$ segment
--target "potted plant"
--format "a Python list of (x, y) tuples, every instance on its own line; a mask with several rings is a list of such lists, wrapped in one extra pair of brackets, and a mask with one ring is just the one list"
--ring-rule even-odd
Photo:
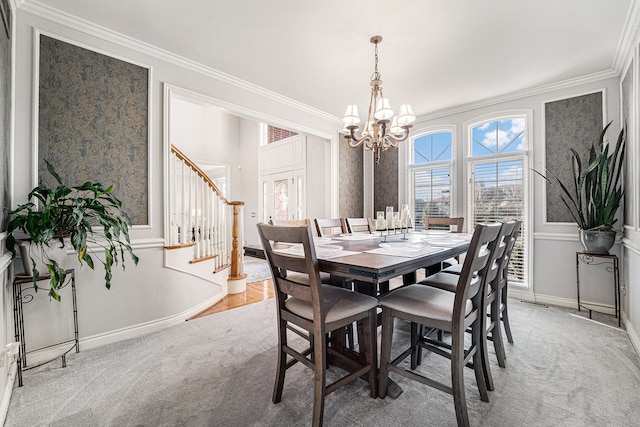
[(609, 122), (602, 131), (599, 138), (589, 149), (584, 164), (579, 154), (571, 148), (571, 156), (573, 180), (569, 183), (562, 183), (557, 176), (547, 169), (547, 176), (534, 170), (539, 175), (543, 177), (559, 195), (562, 201), (578, 225), (580, 232), (580, 239), (586, 251), (596, 253), (607, 253), (614, 243), (616, 232), (613, 227), (617, 220), (616, 214), (621, 205), (624, 194), (622, 186), (621, 173), (623, 168), (626, 142), (624, 128), (620, 132), (613, 152), (605, 141), (605, 135), (612, 122)]
[[(94, 261), (88, 243), (103, 248), (103, 257), (93, 254), (103, 264), (105, 272), (105, 286), (110, 289), (112, 274), (112, 266), (121, 262), (124, 270), (125, 249), (129, 254), (136, 265), (139, 258), (132, 252), (128, 231), (132, 224), (127, 214), (123, 211), (121, 201), (112, 194), (113, 186), (106, 188), (100, 183), (87, 182), (79, 186), (69, 188), (63, 183), (51, 164), (45, 160), (49, 172), (59, 184), (56, 188), (49, 188), (41, 184), (33, 189), (28, 196), (29, 200), (37, 200), (38, 204), (29, 202), (9, 211), (10, 217), (7, 231), (6, 246), (15, 259), (16, 247), (27, 242), (30, 246), (21, 251), (22, 259), (26, 272), (33, 277), (34, 288), (38, 290), (37, 281), (41, 273), (47, 273), (51, 275), (49, 295), (59, 301), (58, 289), (64, 284), (66, 275), (64, 266), (49, 251), (49, 247), (62, 249), (62, 257), (66, 258), (67, 245), (73, 248), (81, 265), (85, 262), (90, 268), (94, 269)], [(41, 272), (38, 267), (47, 269)]]

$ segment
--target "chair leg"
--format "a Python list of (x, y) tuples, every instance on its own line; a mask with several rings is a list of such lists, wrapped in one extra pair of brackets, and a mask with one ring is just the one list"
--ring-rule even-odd
[(464, 382), (464, 332), (461, 331), (456, 334), (452, 334), (451, 364), (452, 391), (457, 422), (458, 426), (470, 426), (469, 421), (466, 400)]
[(365, 321), (363, 335), (365, 341), (364, 346), (360, 347), (361, 352), (363, 347), (366, 354), (366, 362), (370, 368), (368, 378), (370, 389), (370, 395), (373, 399), (378, 396), (377, 382), (377, 313), (375, 309), (371, 309), (369, 313), (368, 319)]
[(379, 389), (379, 397), (383, 399), (386, 398), (388, 382), (388, 365), (391, 355), (391, 347), (394, 323), (394, 319), (390, 314), (390, 310), (386, 308), (382, 308), (382, 326), (381, 341), (380, 364), (380, 369), (378, 381)]
[(414, 322), (411, 322), (410, 329), (411, 358), (410, 364), (412, 371), (416, 369), (419, 362), (419, 357), (421, 357), (421, 346), (418, 345), (419, 338), (418, 334), (422, 335), (423, 327)]
[(314, 396), (312, 422), (312, 427), (320, 427), (323, 423), (323, 417), (324, 403), (326, 392), (326, 334), (319, 334), (319, 336), (315, 337), (313, 351), (315, 359), (314, 368), (315, 375), (314, 386)]
[(513, 339), (510, 327), (508, 312), (506, 301), (503, 301), (502, 315), (501, 318), (504, 327), (508, 342), (513, 345)]
[[(481, 362), (482, 374), (486, 387), (490, 391), (494, 391), (494, 385), (491, 373), (488, 352), (488, 332), (485, 327), (481, 327), (479, 333), (478, 332), (479, 337), (477, 345), (477, 353)], [(475, 362), (476, 358), (474, 355), (474, 370), (475, 368)], [(479, 318), (476, 322), (480, 322)]]
[(287, 354), (282, 350), (286, 344), (287, 346), (287, 322), (283, 320), (279, 320), (279, 335), (278, 356), (275, 381), (272, 399), (273, 403), (277, 403), (281, 401), (286, 369)]
[(502, 368), (506, 368), (506, 354), (505, 352), (502, 334), (502, 329), (500, 323), (500, 314), (499, 312), (500, 308), (495, 305), (492, 305), (491, 312), (491, 322), (493, 326), (491, 330), (491, 336), (499, 366)]
[(482, 316), (477, 316), (479, 317), (473, 324), (471, 328), (472, 339), (471, 348), (475, 350), (473, 357), (473, 367), (480, 396), (482, 401), (489, 402), (488, 391), (488, 387), (487, 383), (491, 384), (490, 389), (493, 390), (493, 383), (490, 368), (488, 362), (488, 355), (483, 355), (486, 350), (487, 345), (482, 343), (482, 339), (486, 339), (486, 331)]

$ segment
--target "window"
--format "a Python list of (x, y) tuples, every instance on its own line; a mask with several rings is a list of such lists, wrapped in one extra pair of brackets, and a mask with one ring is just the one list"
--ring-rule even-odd
[(446, 217), (450, 216), (451, 206), (451, 176), (452, 148), (452, 131), (440, 131), (417, 136), (412, 141), (411, 161), (408, 167), (409, 179), (414, 218), (415, 230), (423, 230), (423, 216), (433, 216)]
[(522, 219), (523, 223), (519, 238), (512, 252), (509, 281), (525, 283), (527, 242), (526, 235), (526, 215), (527, 185), (524, 170), (527, 166), (526, 147), (526, 117), (520, 116), (490, 121), (470, 126), (471, 138), (469, 164), (468, 210), (469, 226), (473, 228), (478, 223)]

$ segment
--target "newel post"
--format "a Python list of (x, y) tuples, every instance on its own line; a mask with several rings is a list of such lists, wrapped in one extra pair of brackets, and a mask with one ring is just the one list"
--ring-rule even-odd
[(243, 262), (243, 250), (240, 242), (244, 241), (243, 237), (244, 229), (243, 221), (244, 217), (244, 202), (238, 201), (234, 201), (229, 203), (233, 211), (232, 236), (231, 265), (230, 274), (228, 280), (228, 294), (234, 294), (246, 291), (246, 279), (247, 275), (244, 273)]

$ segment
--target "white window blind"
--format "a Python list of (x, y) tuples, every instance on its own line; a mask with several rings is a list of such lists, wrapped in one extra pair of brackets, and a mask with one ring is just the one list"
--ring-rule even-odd
[(450, 171), (449, 167), (428, 169), (424, 168), (412, 170), (412, 178), (414, 199), (413, 206), (414, 206), (415, 230), (423, 230), (423, 216), (444, 217), (450, 216), (450, 192), (451, 186)]
[[(523, 159), (517, 159), (473, 164), (472, 201), (472, 226), (481, 223), (487, 223), (499, 221), (509, 221), (519, 219), (524, 219), (525, 193), (523, 170)], [(524, 282), (525, 272), (524, 228), (527, 223), (523, 221), (523, 228), (512, 253), (511, 260), (509, 281)]]

